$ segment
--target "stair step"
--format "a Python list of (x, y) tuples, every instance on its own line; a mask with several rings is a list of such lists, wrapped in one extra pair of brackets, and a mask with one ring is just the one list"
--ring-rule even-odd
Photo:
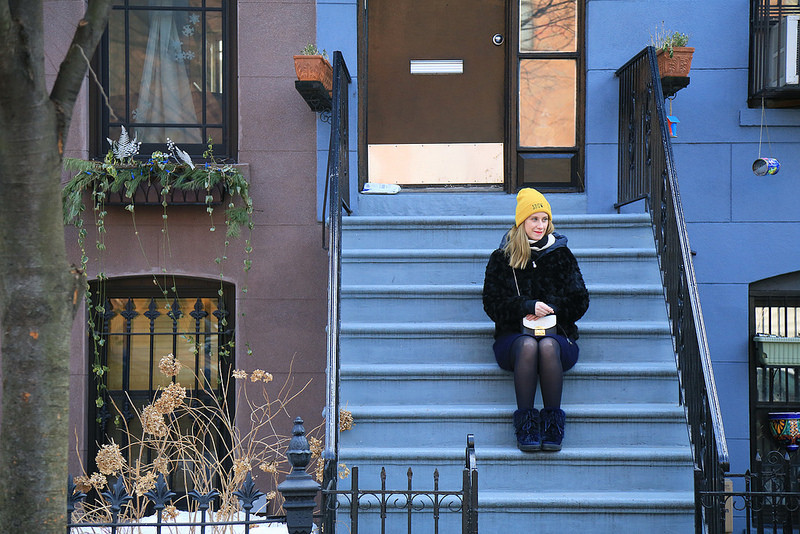
[[(482, 326), (456, 332), (444, 328), (433, 334), (424, 332), (420, 327), (414, 331), (394, 331), (391, 327), (382, 329), (369, 328), (343, 323), (340, 342), (341, 351), (356, 363), (400, 363), (408, 365), (419, 363), (444, 362), (475, 363), (494, 362), (492, 347), (494, 330), (491, 323), (483, 322)], [(595, 328), (584, 328), (592, 325), (580, 323), (580, 362), (645, 361), (674, 362), (675, 358), (667, 325), (662, 322), (652, 324), (649, 328), (633, 327), (623, 336), (617, 336), (618, 329), (604, 329), (603, 323), (595, 322)]]
[[(587, 492), (489, 491), (481, 490), (478, 496), (478, 524), (481, 532), (487, 530), (517, 533), (528, 532), (547, 534), (559, 532), (589, 532), (593, 534), (617, 534), (621, 532), (671, 534), (685, 534), (694, 531), (694, 500), (692, 491), (673, 491)], [(378, 499), (367, 495), (362, 502), (363, 508), (374, 513), (359, 512), (359, 532), (384, 532), (382, 522), (388, 534), (406, 534), (408, 530), (408, 516), (403, 506), (388, 507), (384, 522), (375, 511), (380, 509)], [(445, 506), (453, 500), (446, 496), (438, 520), (438, 532), (461, 532), (461, 515), (459, 505)], [(433, 508), (429, 502), (418, 504), (411, 515), (412, 532), (434, 532)], [(344, 532), (349, 532), (349, 503), (343, 498), (340, 502), (340, 513), (337, 520)], [(347, 480), (340, 482), (340, 487), (347, 487)], [(402, 506), (402, 493), (398, 493), (399, 501)]]
[[(350, 249), (359, 248), (409, 248), (424, 247), (460, 248), (478, 243), (498, 247), (504, 235), (514, 223), (514, 216), (359, 216), (343, 218), (344, 234), (343, 247)], [(605, 214), (583, 215), (562, 215), (557, 218), (557, 232), (568, 236), (570, 248), (593, 246), (615, 246), (623, 239), (629, 246), (652, 246), (653, 234), (649, 215), (644, 213), (623, 215)]]
[[(340, 329), (341, 335), (352, 336), (360, 335), (382, 337), (395, 337), (403, 335), (413, 336), (417, 335), (444, 336), (458, 334), (480, 336), (493, 335), (494, 329), (494, 323), (487, 321), (463, 322), (365, 322), (356, 323), (343, 322)], [(581, 336), (594, 334), (611, 335), (618, 337), (662, 335), (669, 334), (669, 325), (659, 321), (578, 321)]]
[[(688, 490), (692, 487), (691, 452), (688, 447), (574, 448), (551, 453), (544, 451), (525, 453), (511, 447), (478, 447), (476, 453), (480, 477), (492, 482), (491, 486), (494, 491), (521, 489), (532, 479), (537, 480), (537, 489), (544, 491), (611, 491), (620, 487), (632, 490), (653, 490), (680, 487)], [(440, 448), (420, 449), (404, 449), (403, 455), (394, 455), (395, 448), (354, 448), (347, 449), (346, 454), (340, 454), (339, 461), (349, 467), (358, 465), (360, 481), (379, 480), (381, 471), (386, 470), (387, 482), (403, 480), (409, 467), (420, 477), (416, 488), (424, 488), (427, 475), (438, 469), (441, 487), (457, 487), (461, 480), (459, 462), (463, 463), (463, 451), (447, 451)]]
[[(502, 191), (457, 191), (450, 189), (441, 192), (426, 190), (403, 189), (399, 194), (389, 195), (359, 195), (358, 204), (358, 213), (367, 216), (379, 215), (396, 217), (401, 216), (439, 215), (446, 216), (463, 216), (464, 214), (494, 216), (498, 214), (513, 214), (516, 206), (516, 196)], [(587, 213), (587, 198), (585, 193), (548, 193), (547, 198), (554, 213), (560, 216), (568, 214)]]
[(695, 532), (694, 517), (694, 495), (690, 487), (682, 491), (607, 491), (601, 492), (585, 491), (544, 492), (532, 491), (479, 491), (479, 525), (502, 525), (503, 530), (511, 532), (530, 532), (531, 525), (536, 525), (536, 532), (546, 533), (563, 532), (590, 532), (594, 534), (616, 534), (621, 532), (671, 534), (683, 534)]
[[(374, 285), (347, 285), (342, 287), (342, 317), (348, 322), (388, 319), (396, 322), (409, 321), (444, 321), (453, 320), (470, 321), (487, 319), (482, 304), (482, 284), (440, 285), (395, 285), (378, 284)], [(595, 316), (601, 317), (605, 320), (617, 320), (651, 318), (664, 319), (666, 311), (662, 287), (657, 284), (624, 285), (620, 284), (588, 284), (591, 304), (584, 319), (590, 319)]]
[[(459, 405), (470, 402), (476, 398), (505, 402), (513, 394), (513, 375), (492, 363), (478, 364), (419, 364), (411, 366), (400, 364), (369, 364), (361, 365), (343, 364), (341, 368), (341, 398), (352, 404), (367, 405), (371, 403), (392, 404), (405, 404), (411, 396), (416, 403), (447, 404)], [(564, 402), (603, 402), (620, 403), (655, 402), (671, 398), (678, 402), (677, 372), (674, 363), (620, 363), (580, 364), (565, 374)]]
[[(459, 440), (468, 434), (473, 434), (477, 444), (488, 447), (504, 446), (515, 449), (512, 420), (512, 414), (516, 407), (509, 398), (507, 404), (493, 404), (452, 406), (410, 405), (377, 405), (363, 406), (346, 403), (347, 409), (353, 414), (354, 422), (352, 428), (342, 433), (341, 441), (349, 447), (391, 447), (408, 440), (407, 429), (413, 427), (416, 446), (436, 447)], [(565, 448), (597, 446), (677, 446), (686, 444), (687, 433), (684, 409), (676, 404), (651, 403), (647, 404), (563, 404), (567, 419)]]
[[(347, 249), (342, 251), (342, 285), (401, 284), (405, 285), (424, 284), (482, 284), (491, 249)], [(621, 279), (632, 284), (659, 284), (661, 280), (655, 257), (655, 252), (652, 248), (585, 248), (572, 250), (579, 264), (586, 283), (619, 283)]]

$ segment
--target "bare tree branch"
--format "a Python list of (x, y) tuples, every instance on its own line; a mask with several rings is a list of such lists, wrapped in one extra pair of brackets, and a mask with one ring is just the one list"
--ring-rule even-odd
[(84, 16), (78, 24), (70, 46), (61, 65), (50, 96), (51, 101), (55, 104), (58, 124), (59, 144), (59, 155), (63, 154), (63, 148), (69, 128), (73, 108), (88, 68), (85, 58), (91, 56), (105, 29), (110, 11), (112, 0), (89, 0)]

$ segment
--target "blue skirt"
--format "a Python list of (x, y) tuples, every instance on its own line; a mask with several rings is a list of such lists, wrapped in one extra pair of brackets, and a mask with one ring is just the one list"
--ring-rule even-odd
[[(500, 337), (494, 342), (493, 347), (497, 363), (503, 369), (509, 371), (514, 371), (514, 360), (511, 349), (514, 342), (521, 336), (529, 336), (529, 334), (517, 333), (505, 335)], [(567, 371), (575, 365), (579, 356), (579, 349), (577, 343), (559, 334), (543, 336), (553, 338), (559, 343), (560, 349), (560, 356), (563, 372)]]

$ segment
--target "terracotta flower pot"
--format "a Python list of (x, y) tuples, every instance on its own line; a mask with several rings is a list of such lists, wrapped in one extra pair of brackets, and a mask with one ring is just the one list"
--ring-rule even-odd
[(690, 71), (694, 49), (693, 47), (673, 47), (673, 56), (671, 57), (663, 50), (659, 50), (657, 54), (657, 58), (660, 75), (660, 77), (687, 77)]
[(302, 55), (294, 55), (295, 68), (298, 80), (305, 81), (320, 81), (329, 92), (332, 90), (332, 65), (321, 55), (306, 56)]

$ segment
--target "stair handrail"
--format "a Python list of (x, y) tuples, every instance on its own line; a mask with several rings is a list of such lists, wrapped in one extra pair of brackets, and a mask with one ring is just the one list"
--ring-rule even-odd
[(724, 490), (724, 474), (730, 470), (729, 457), (694, 269), (677, 180), (661, 81), (654, 47), (648, 46), (614, 73), (620, 80), (618, 150), (618, 199), (616, 209), (642, 199), (650, 214), (667, 302), (679, 374), (681, 402), (684, 407), (689, 426), (695, 472), (695, 496), (696, 532), (724, 533), (724, 508), (720, 505), (706, 511), (701, 503), (700, 492)]
[[(339, 350), (341, 271), (341, 243), (342, 209), (351, 214), (349, 203), (349, 133), (348, 118), (349, 88), (351, 77), (341, 52), (336, 50), (333, 55), (332, 108), (330, 114), (331, 127), (322, 217), (323, 225), (323, 246), (328, 252), (328, 301), (325, 422), (325, 443), (322, 457), (324, 462), (323, 477), (323, 489), (336, 490), (339, 435)], [(335, 532), (334, 519), (330, 513), (324, 532)], [(326, 247), (324, 232), (327, 223), (328, 242)], [(329, 201), (329, 219), (326, 220), (326, 207)], [(324, 502), (323, 510), (328, 509)]]

